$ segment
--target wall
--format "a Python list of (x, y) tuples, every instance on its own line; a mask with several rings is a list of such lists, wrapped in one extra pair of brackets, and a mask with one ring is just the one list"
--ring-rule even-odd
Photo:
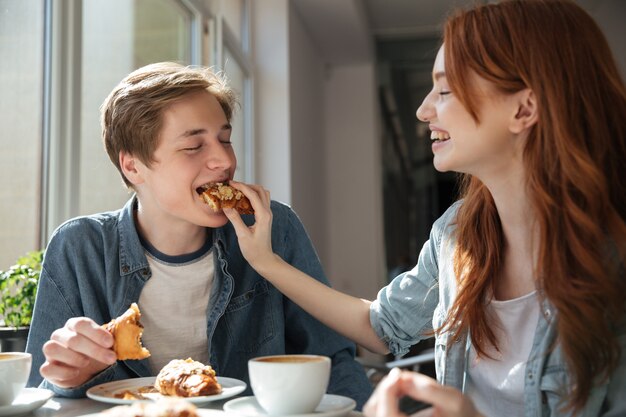
[(252, 44), (255, 79), (255, 158), (256, 181), (270, 190), (274, 199), (291, 204), (291, 167), (289, 69), (289, 0), (265, 0), (261, 2), (251, 2), (252, 14), (251, 20), (252, 32)]
[(325, 58), (303, 20), (291, 3), (285, 0), (268, 0), (253, 3), (253, 41), (255, 45), (256, 120), (257, 180), (271, 191), (273, 198), (290, 203), (300, 216), (311, 237), (333, 286), (354, 296), (373, 298), (385, 281), (381, 196), (379, 125), (373, 57), (369, 63), (333, 65)]
[(626, 1), (622, 0), (609, 0), (601, 3), (594, 9), (590, 12), (603, 31), (613, 52), (616, 61), (621, 71), (622, 79), (626, 81), (626, 31), (624, 28), (624, 23), (626, 19)]
[(386, 282), (384, 262), (384, 251), (381, 172), (380, 127), (374, 63), (347, 66), (338, 66), (331, 69), (325, 86), (326, 150), (327, 172), (326, 197), (329, 222), (329, 233), (328, 250), (330, 254), (328, 269), (335, 280), (338, 289), (355, 296), (373, 299), (378, 291)]
[(313, 43), (296, 10), (291, 5), (289, 13), (289, 32), (290, 114), (291, 164), (292, 168), (291, 185), (292, 205), (305, 225), (323, 264), (327, 266), (329, 262), (326, 205), (326, 175), (327, 169), (325, 158), (326, 141), (325, 136), (324, 100), (325, 66), (324, 61)]

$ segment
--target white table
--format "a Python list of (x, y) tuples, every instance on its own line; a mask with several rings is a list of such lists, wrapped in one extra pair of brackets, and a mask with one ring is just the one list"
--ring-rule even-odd
[[(73, 399), (54, 397), (40, 408), (30, 413), (20, 415), (20, 417), (77, 417), (96, 413), (116, 405), (95, 401), (87, 398), (79, 399)], [(223, 404), (229, 400), (223, 400), (202, 404), (199, 408), (210, 410), (209, 416), (222, 417), (229, 415), (223, 411)], [(363, 417), (362, 413), (353, 410), (347, 417)]]

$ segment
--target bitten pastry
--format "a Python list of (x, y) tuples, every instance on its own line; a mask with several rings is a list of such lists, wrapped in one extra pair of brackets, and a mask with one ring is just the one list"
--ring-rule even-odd
[(163, 367), (157, 376), (155, 383), (155, 388), (163, 395), (185, 397), (204, 396), (218, 394), (222, 391), (222, 386), (218, 383), (215, 372), (210, 366), (201, 363), (190, 358), (185, 360), (179, 359), (173, 360)]
[(108, 417), (198, 417), (196, 406), (182, 399), (170, 398), (164, 398), (154, 402), (136, 402), (130, 405), (126, 405), (118, 406), (102, 411), (101, 415)]
[(200, 187), (196, 190), (203, 200), (207, 204), (216, 212), (220, 211), (224, 208), (234, 208), (241, 214), (254, 214), (254, 211), (248, 198), (240, 191), (225, 183), (218, 182), (216, 183), (210, 183)]
[(115, 352), (118, 360), (143, 359), (150, 356), (150, 352), (141, 345), (141, 338), (143, 331), (143, 327), (139, 321), (141, 314), (136, 303), (132, 303), (129, 309), (120, 316), (103, 325), (103, 327), (113, 335), (114, 339), (113, 349)]

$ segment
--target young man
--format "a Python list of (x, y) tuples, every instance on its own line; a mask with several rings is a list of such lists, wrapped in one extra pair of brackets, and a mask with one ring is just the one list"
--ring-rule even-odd
[[(72, 219), (55, 230), (46, 250), (27, 349), (34, 356), (29, 386), (43, 385), (61, 396), (81, 397), (89, 387), (113, 380), (154, 375), (170, 360), (190, 358), (212, 366), (218, 375), (248, 381), (247, 361), (254, 356), (289, 353), (312, 353), (330, 356), (333, 364), (329, 392), (350, 397), (361, 407), (372, 391), (362, 368), (354, 359), (355, 346), (308, 315), (253, 270), (242, 256), (233, 228), (223, 213), (214, 211), (198, 196), (197, 189), (210, 182), (223, 182), (233, 178), (237, 161), (230, 141), (234, 94), (219, 76), (207, 69), (186, 67), (172, 63), (159, 63), (140, 68), (126, 77), (111, 93), (102, 106), (103, 139), (110, 158), (135, 194), (121, 210)], [(287, 261), (327, 284), (322, 268), (301, 222), (291, 208), (273, 201), (273, 247)], [(134, 301), (141, 307), (144, 345), (152, 354), (144, 360), (116, 361), (111, 334), (99, 326), (124, 312)], [(254, 216), (245, 216), (251, 225)]]

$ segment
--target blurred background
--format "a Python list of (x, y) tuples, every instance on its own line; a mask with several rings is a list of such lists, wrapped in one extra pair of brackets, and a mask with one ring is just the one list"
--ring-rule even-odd
[[(241, 107), (235, 116), (233, 138), (239, 162), (236, 179), (261, 184), (271, 190), (273, 198), (290, 204), (302, 217), (333, 286), (355, 296), (373, 298), (390, 276), (413, 265), (434, 221), (455, 198), (455, 175), (434, 172), (427, 127), (416, 122), (415, 110), (431, 87), (431, 66), (440, 42), (441, 23), (452, 7), (476, 2), (445, 0), (0, 0), (0, 270), (5, 270), (26, 251), (43, 248), (54, 228), (71, 217), (120, 208), (130, 196), (102, 147), (98, 108), (111, 89), (129, 72), (148, 63), (166, 60), (214, 66), (224, 71), (240, 95)], [(626, 0), (579, 0), (603, 28), (624, 75), (626, 68)]]

